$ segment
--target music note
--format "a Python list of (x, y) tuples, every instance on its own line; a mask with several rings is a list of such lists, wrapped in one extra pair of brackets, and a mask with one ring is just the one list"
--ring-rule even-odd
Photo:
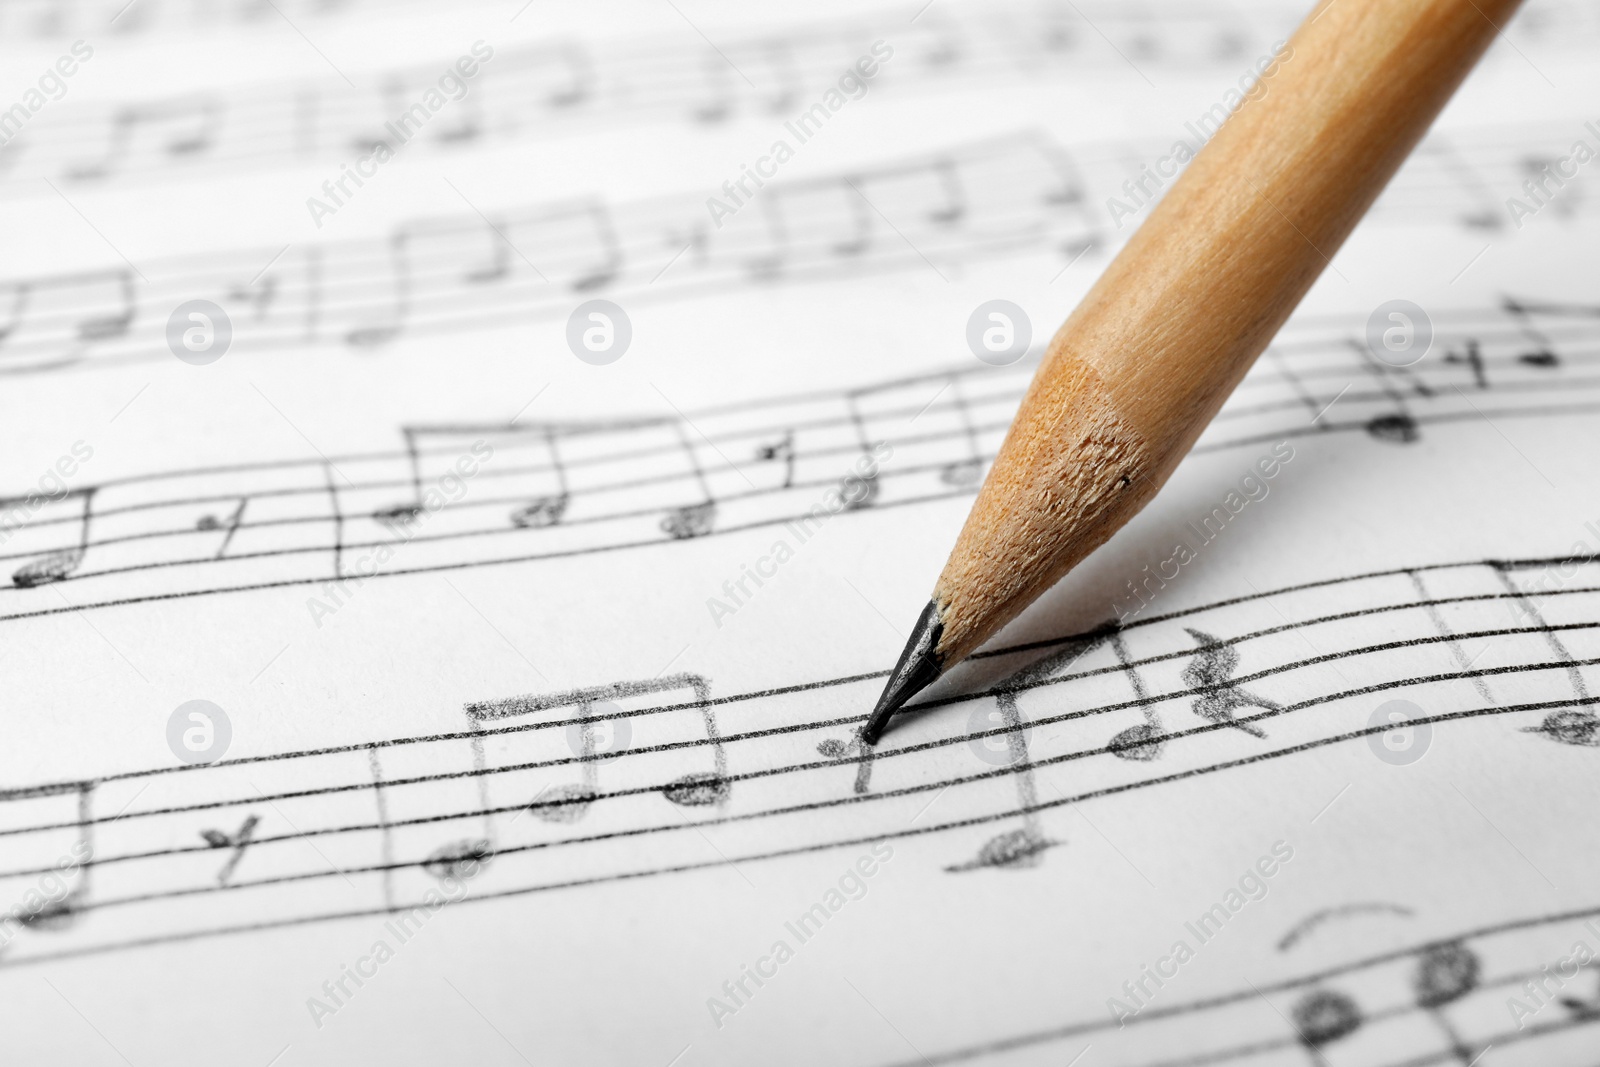
[(403, 535), (415, 522), (423, 510), (423, 488), (417, 442), (417, 431), (409, 427), (402, 427), (402, 433), (408, 460), (413, 499), (405, 503), (387, 506), (374, 512), (373, 518), (391, 531)]
[(680, 444), (686, 456), (695, 481), (705, 498), (702, 502), (672, 509), (661, 521), (660, 528), (674, 540), (703, 536), (711, 532), (716, 514), (716, 504), (694, 448), (685, 433), (681, 423), (673, 423)]
[(767, 250), (747, 260), (746, 266), (752, 279), (761, 282), (773, 281), (783, 273), (789, 253), (789, 240), (782, 209), (780, 205), (781, 190), (776, 189), (768, 190), (762, 200), (762, 211), (767, 233)]
[(344, 518), (341, 509), (338, 489), (334, 483), (332, 464), (326, 460), (322, 463), (333, 525), (333, 534), (331, 547), (333, 568), (333, 577), (337, 580), (343, 578), (342, 567), (343, 535)]
[(873, 762), (876, 751), (876, 746), (864, 744), (857, 729), (848, 742), (827, 738), (817, 744), (817, 751), (826, 758), (838, 761), (851, 760), (856, 761), (856, 771), (852, 790), (858, 795), (869, 793)]
[[(56, 502), (66, 502), (75, 498), (81, 501), (76, 545), (51, 551), (22, 565), (11, 574), (13, 585), (19, 588), (29, 588), (64, 580), (73, 574), (84, 562), (89, 545), (93, 498), (95, 490), (91, 488), (67, 490)], [(0, 501), (0, 513), (9, 513), (22, 506), (31, 511), (30, 498)]]
[(1420, 956), (1413, 978), (1413, 987), (1418, 1005), (1432, 1015), (1451, 1043), (1453, 1053), (1464, 1067), (1469, 1067), (1481, 1054), (1481, 1050), (1469, 1048), (1450, 1025), (1440, 1010), (1443, 1006), (1464, 997), (1479, 986), (1481, 963), (1476, 953), (1458, 941), (1430, 947)]
[(1320, 1051), (1323, 1047), (1349, 1035), (1359, 1029), (1363, 1021), (1359, 1008), (1350, 997), (1342, 993), (1326, 989), (1310, 992), (1293, 1006), (1291, 1015), (1299, 1040), (1315, 1057), (1319, 1064), (1324, 1063)]
[(1558, 743), (1582, 747), (1600, 747), (1600, 717), (1588, 711), (1573, 709), (1564, 709), (1548, 714), (1539, 726), (1523, 728), (1523, 732), (1541, 734)]
[(208, 514), (201, 517), (197, 522), (197, 529), (204, 531), (227, 530), (214, 558), (222, 560), (226, 551), (241, 523), (248, 497), (241, 497), (238, 504), (228, 519), (225, 525), (213, 515)]
[(1494, 191), (1464, 159), (1452, 141), (1442, 135), (1432, 134), (1425, 139), (1417, 153), (1423, 156), (1433, 155), (1440, 167), (1456, 184), (1471, 204), (1459, 217), (1459, 221), (1469, 229), (1488, 230), (1500, 230), (1507, 222)]
[(217, 885), (226, 885), (229, 879), (241, 860), (252, 839), (254, 831), (260, 820), (258, 816), (250, 813), (233, 835), (214, 829), (206, 829), (199, 832), (201, 836), (212, 849), (232, 848), (232, 854), (218, 873)]
[(8, 309), (5, 314), (5, 321), (0, 326), (0, 345), (3, 345), (15, 329), (22, 323), (24, 315), (32, 290), (32, 284), (28, 282), (9, 282), (0, 288), (9, 288), (11, 292)]
[(544, 528), (559, 524), (564, 516), (570, 497), (566, 471), (553, 428), (546, 428), (543, 437), (556, 479), (556, 490), (554, 494), (537, 497), (512, 512), (510, 518), (513, 525), (525, 528)]
[(586, 101), (593, 95), (594, 67), (587, 50), (574, 43), (563, 43), (554, 47), (559, 63), (565, 67), (570, 79), (551, 91), (546, 98), (547, 105), (559, 109), (572, 108)]
[[(870, 205), (863, 196), (846, 194), (846, 198), (851, 207), (853, 223), (853, 233), (848, 237), (833, 244), (833, 250), (837, 255), (852, 257), (860, 255), (868, 249), (872, 243), (874, 230), (873, 213)], [(857, 177), (844, 179), (844, 185), (853, 191), (862, 179)]]
[(344, 342), (358, 348), (375, 347), (390, 342), (405, 329), (411, 306), (412, 274), (409, 254), (410, 226), (401, 226), (392, 233), (388, 242), (388, 255), (392, 296), (388, 302), (388, 309), (376, 323), (351, 328), (344, 335)]
[[(41, 788), (0, 792), (0, 801), (23, 799), (43, 802), (52, 807), (61, 801), (71, 804), (75, 818), (57, 825), (71, 830), (74, 839), (65, 849), (53, 835), (37, 842), (38, 856), (50, 864), (48, 872), (37, 878), (23, 898), (11, 907), (10, 916), (24, 929), (54, 932), (65, 930), (75, 923), (88, 899), (95, 848), (92, 808), (96, 782), (62, 783)], [(0, 952), (9, 949), (12, 930), (0, 924)]]
[(950, 158), (942, 158), (933, 165), (946, 198), (945, 204), (931, 211), (928, 216), (931, 222), (944, 226), (952, 226), (964, 218), (967, 211), (964, 190), (957, 173), (956, 164)]
[(1489, 383), (1481, 353), (1479, 342), (1474, 338), (1468, 338), (1465, 344), (1465, 353), (1459, 353), (1453, 348), (1447, 350), (1444, 359), (1447, 364), (1467, 364), (1471, 369), (1476, 387), (1480, 389), (1488, 389)]
[(955, 406), (961, 422), (962, 433), (969, 455), (965, 458), (943, 466), (938, 477), (944, 485), (960, 488), (967, 488), (977, 485), (981, 479), (984, 462), (979, 450), (976, 428), (971, 417), (971, 412), (960, 380), (953, 376), (950, 381), (950, 391), (955, 400)]
[(1540, 367), (1555, 367), (1560, 361), (1547, 335), (1535, 325), (1532, 317), (1535, 310), (1559, 314), (1563, 312), (1571, 313), (1572, 309), (1526, 304), (1515, 298), (1508, 296), (1502, 299), (1502, 308), (1516, 323), (1520, 331), (1528, 338), (1532, 347), (1517, 357), (1520, 363)]
[(802, 87), (800, 73), (796, 63), (791, 43), (785, 40), (769, 41), (764, 50), (778, 88), (767, 101), (767, 110), (775, 115), (789, 111), (799, 101)]
[(122, 336), (128, 332), (137, 310), (137, 299), (131, 270), (114, 270), (67, 278), (53, 284), (66, 288), (78, 285), (97, 286), (107, 280), (120, 292), (122, 307), (116, 312), (94, 313), (79, 319), (77, 323), (77, 338), (86, 341), (104, 340)]
[(757, 446), (755, 456), (760, 461), (767, 462), (782, 460), (785, 464), (785, 475), (782, 488), (790, 488), (793, 483), (795, 461), (794, 434), (790, 429), (780, 441)]
[(103, 179), (119, 167), (140, 129), (175, 125), (179, 128), (160, 147), (170, 157), (182, 157), (200, 154), (211, 147), (221, 121), (220, 103), (215, 97), (202, 96), (120, 108), (112, 118), (107, 149), (103, 157), (91, 163), (68, 167), (65, 177), (81, 181)]
[(731, 113), (733, 89), (727, 62), (713, 52), (705, 56), (700, 63), (710, 94), (708, 98), (694, 105), (690, 113), (695, 120), (706, 125), (725, 121)]
[(442, 881), (448, 878), (459, 880), (474, 876), (481, 867), (488, 864), (495, 854), (488, 838), (464, 838), (446, 844), (433, 851), (420, 865), (426, 871), (435, 878)]
[[(1057, 843), (1044, 837), (1037, 813), (1038, 801), (1034, 767), (1029, 755), (1029, 741), (1013, 691), (1002, 691), (996, 695), (996, 707), (981, 720), (976, 717), (969, 725), (970, 747), (985, 762), (1008, 768), (1012, 775), (1017, 793), (1017, 810), (1022, 813), (1022, 827), (1001, 833), (985, 842), (974, 859), (945, 867), (946, 872), (956, 873), (987, 868), (1016, 869), (1035, 867), (1042, 861), (1042, 853)], [(973, 732), (973, 727), (988, 724), (1001, 726), (1006, 732), (998, 738), (986, 729), (986, 736)], [(1005, 683), (1015, 684), (1018, 674), (1032, 675), (1031, 665), (1006, 679)]]
[[(512, 241), (514, 247), (560, 247), (593, 245), (596, 253), (592, 260), (587, 254), (572, 266), (569, 285), (575, 291), (591, 291), (605, 287), (616, 279), (622, 268), (624, 257), (609, 207), (593, 200), (587, 200), (576, 206), (567, 205), (544, 211), (526, 220), (514, 221), (504, 228), (508, 231), (526, 229), (536, 232), (531, 246)], [(565, 236), (562, 231), (577, 231), (576, 240)]]
[[(1155, 702), (1151, 701), (1143, 680), (1128, 650), (1118, 622), (1113, 621), (1097, 632), (1108, 641), (1132, 689), (1136, 701), (1145, 721), (1121, 731), (1110, 740), (1106, 750), (1122, 759), (1143, 762), (1153, 762), (1163, 755), (1165, 747), (1164, 729)], [(1085, 647), (1078, 655), (1089, 650), (1091, 645)]]

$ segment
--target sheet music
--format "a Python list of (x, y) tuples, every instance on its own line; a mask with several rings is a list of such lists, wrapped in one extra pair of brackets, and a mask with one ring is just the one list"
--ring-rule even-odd
[(1593, 764), (1600, 741), (1600, 505), (1591, 471), (1600, 397), (1594, 158), (1600, 155), (1592, 4), (1530, 0), (1150, 508), (867, 747), (857, 733), (972, 502), (1049, 337), (1227, 109), (1304, 14), (1294, 5), (1000, 3), (785, 7), (606, 0), (591, 5), (4, 1), (8, 85), (0, 86), (0, 415), (0, 629), (9, 743), (0, 750), (0, 974), (13, 1059), (79, 1063), (1236, 1064), (1592, 1064), (1600, 1011)]

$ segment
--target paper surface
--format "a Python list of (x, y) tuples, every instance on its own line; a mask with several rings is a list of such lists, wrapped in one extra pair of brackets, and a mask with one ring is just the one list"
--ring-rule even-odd
[(1182, 164), (1302, 15), (1291, 5), (934, 4), (893, 8), (508, 4), (7, 4), (0, 174), (0, 407), (0, 622), (9, 744), (0, 749), (0, 966), (10, 1058), (88, 1063), (424, 1063), (1591, 1064), (1600, 1010), (1594, 818), (1600, 635), (1600, 502), (1594, 491), (1596, 377), (1593, 11), (1538, 1), (1520, 14), (1157, 499), (1132, 524), (903, 716), (873, 751), (855, 737), (954, 538), (1046, 341)]

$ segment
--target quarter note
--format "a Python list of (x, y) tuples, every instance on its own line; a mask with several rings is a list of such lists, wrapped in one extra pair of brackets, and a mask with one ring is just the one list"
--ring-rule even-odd
[(694, 479), (705, 499), (700, 503), (672, 509), (661, 521), (660, 528), (671, 538), (677, 540), (703, 536), (711, 532), (716, 514), (716, 505), (698, 458), (680, 423), (674, 423), (674, 428), (688, 461)]
[(757, 460), (767, 462), (782, 460), (785, 465), (785, 476), (781, 488), (788, 489), (793, 485), (795, 458), (794, 437), (793, 430), (788, 430), (782, 439), (776, 442), (757, 446), (755, 453)]
[(137, 310), (136, 290), (131, 270), (112, 270), (64, 279), (60, 283), (62, 287), (84, 284), (99, 286), (102, 282), (111, 284), (120, 294), (122, 307), (118, 311), (88, 315), (77, 321), (77, 335), (80, 340), (89, 341), (106, 340), (122, 336), (128, 332)]
[(0, 291), (10, 289), (10, 300), (2, 302), (8, 305), (3, 322), (0, 322), (0, 346), (2, 346), (16, 328), (22, 323), (32, 290), (32, 283), (25, 281), (14, 281), (0, 285)]
[(600, 255), (594, 264), (580, 272), (572, 283), (572, 288), (578, 291), (588, 291), (603, 288), (615, 280), (622, 266), (623, 256), (609, 208), (597, 203), (588, 203), (581, 212), (591, 220)]
[(1542, 734), (1556, 743), (1581, 747), (1600, 747), (1600, 718), (1591, 712), (1577, 709), (1563, 709), (1548, 714), (1538, 727), (1524, 727), (1522, 732)]
[(1316, 1064), (1325, 1064), (1320, 1049), (1357, 1031), (1363, 1024), (1361, 1012), (1352, 998), (1337, 991), (1322, 989), (1308, 993), (1295, 1004), (1290, 1012), (1300, 1042), (1312, 1053)]
[(705, 124), (715, 124), (728, 119), (732, 109), (733, 88), (727, 62), (714, 52), (703, 57), (700, 65), (703, 71), (709, 95), (691, 109), (691, 115), (695, 121)]
[(344, 341), (354, 347), (369, 348), (388, 343), (404, 331), (410, 313), (412, 280), (409, 252), (410, 228), (402, 225), (392, 233), (388, 242), (391, 297), (388, 302), (390, 307), (375, 324), (354, 327), (345, 333)]
[(435, 878), (442, 881), (447, 878), (459, 880), (475, 875), (478, 869), (490, 862), (495, 853), (489, 840), (485, 838), (465, 838), (442, 845), (433, 852), (419, 865)]
[(570, 109), (588, 101), (593, 96), (595, 79), (594, 64), (586, 49), (576, 43), (564, 42), (551, 49), (556, 56), (557, 64), (563, 68), (564, 76), (545, 98), (547, 105), (556, 109)]
[(764, 50), (777, 86), (777, 91), (771, 95), (767, 102), (767, 110), (774, 114), (782, 114), (792, 109), (799, 101), (802, 87), (799, 70), (796, 64), (791, 43), (785, 40), (772, 40), (767, 43)]
[(219, 559), (223, 558), (234, 535), (240, 526), (248, 498), (242, 497), (225, 525), (213, 515), (207, 514), (197, 521), (197, 529), (207, 531), (225, 529), (226, 533), (214, 558)]
[[(85, 560), (89, 544), (94, 488), (68, 490), (62, 500), (81, 499), (81, 512), (77, 524), (77, 544), (47, 553), (25, 563), (12, 573), (12, 584), (19, 588), (28, 588), (64, 580), (76, 572)], [(0, 502), (0, 511), (8, 511), (13, 506), (27, 502), (26, 500)]]
[(560, 524), (569, 502), (569, 492), (566, 470), (556, 440), (554, 429), (546, 428), (544, 436), (552, 467), (556, 476), (556, 492), (551, 495), (537, 497), (513, 511), (510, 516), (513, 525), (525, 528), (543, 528)]
[(953, 226), (964, 218), (967, 210), (964, 191), (957, 173), (957, 166), (954, 161), (948, 158), (942, 158), (933, 165), (946, 199), (945, 204), (928, 213), (930, 221), (943, 226)]
[(403, 534), (417, 519), (422, 512), (423, 494), (419, 456), (416, 438), (417, 431), (405, 426), (402, 430), (408, 462), (412, 491), (412, 501), (388, 506), (374, 512), (373, 518), (382, 525), (397, 533)]
[(771, 281), (783, 275), (789, 254), (789, 237), (781, 203), (781, 190), (776, 188), (767, 191), (762, 200), (762, 212), (766, 225), (767, 249), (746, 261), (746, 267), (752, 279), (761, 282)]

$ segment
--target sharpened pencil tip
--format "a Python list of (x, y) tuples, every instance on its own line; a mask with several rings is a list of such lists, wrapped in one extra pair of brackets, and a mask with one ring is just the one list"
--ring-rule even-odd
[(930, 600), (916, 622), (911, 635), (887, 681), (885, 687), (861, 732), (862, 740), (867, 744), (876, 744), (890, 718), (910, 699), (937, 679), (942, 673), (942, 660), (936, 650), (944, 631), (937, 604)]

